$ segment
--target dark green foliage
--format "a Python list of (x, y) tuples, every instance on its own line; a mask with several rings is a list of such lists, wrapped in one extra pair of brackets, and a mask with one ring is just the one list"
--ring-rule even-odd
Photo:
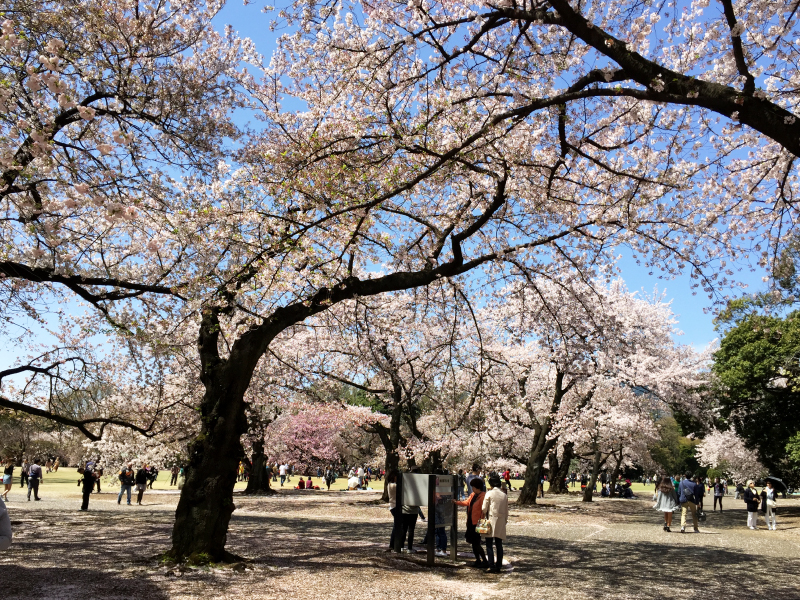
[(724, 331), (719, 350), (714, 355), (713, 371), (715, 378), (712, 391), (720, 406), (719, 416), (723, 426), (731, 426), (752, 446), (756, 448), (763, 463), (774, 474), (792, 478), (792, 469), (787, 459), (786, 445), (790, 438), (797, 433), (800, 420), (800, 310), (781, 316), (760, 313), (764, 304), (756, 298), (734, 301), (717, 322)]
[(661, 468), (663, 473), (673, 475), (690, 471), (697, 472), (699, 466), (694, 457), (694, 447), (697, 443), (684, 436), (682, 428), (675, 418), (668, 415), (658, 420), (656, 424), (661, 438), (649, 448), (651, 457)]

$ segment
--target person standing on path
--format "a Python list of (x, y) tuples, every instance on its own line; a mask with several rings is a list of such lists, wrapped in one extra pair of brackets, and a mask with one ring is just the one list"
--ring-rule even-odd
[(8, 494), (13, 484), (13, 475), (14, 465), (13, 461), (9, 459), (4, 467), (3, 478), (4, 490), (2, 494), (4, 501), (8, 502)]
[(12, 532), (10, 518), (5, 504), (0, 498), (0, 551), (5, 551), (10, 547), (12, 540)]
[[(387, 483), (387, 491), (389, 499), (389, 509), (393, 519), (393, 525), (390, 537), (390, 551), (394, 551), (396, 537), (399, 536), (402, 528), (402, 521), (401, 508), (397, 506), (397, 484), (398, 470), (392, 470), (386, 479)], [(326, 472), (326, 481), (329, 487), (327, 476)]]
[(720, 481), (720, 478), (715, 478), (713, 487), (714, 501), (714, 506), (713, 511), (716, 512), (717, 503), (719, 503), (720, 513), (723, 509), (722, 501), (726, 491), (725, 484)]
[(149, 475), (147, 468), (142, 464), (136, 473), (134, 482), (136, 486), (137, 492), (137, 505), (141, 505), (143, 495), (147, 487)]
[(121, 485), (117, 503), (121, 504), (122, 495), (127, 492), (127, 504), (131, 506), (131, 491), (135, 478), (131, 463), (128, 464), (119, 474), (119, 480)]
[(663, 476), (660, 483), (659, 483), (654, 496), (655, 503), (653, 508), (664, 513), (664, 519), (663, 531), (669, 532), (674, 514), (679, 505), (671, 479), (667, 476)]
[(98, 458), (94, 466), (93, 470), (94, 478), (97, 489), (97, 494), (101, 493), (101, 479), (104, 473), (104, 470), (102, 466), (99, 462), (99, 458)]
[[(407, 548), (402, 548), (402, 553), (414, 553), (413, 544), (414, 534), (417, 520), (421, 513), (420, 507), (416, 505), (402, 505), (401, 514), (401, 548), (407, 540)], [(356, 475), (353, 479), (357, 480)]]
[(80, 510), (83, 511), (88, 511), (90, 495), (92, 494), (97, 476), (90, 466), (82, 470), (83, 477), (82, 482), (82, 504)]
[(467, 515), (465, 538), (467, 542), (471, 544), (476, 561), (472, 566), (479, 568), (485, 568), (489, 566), (485, 553), (481, 545), (481, 535), (475, 531), (476, 525), (481, 518), (485, 488), (483, 480), (477, 476), (471, 480), (470, 484), (471, 494), (466, 500), (453, 502), (458, 506), (467, 506)]
[(481, 479), (483, 485), (482, 488), (485, 489), (485, 483), (483, 483), (483, 480), (479, 473), (480, 468), (478, 464), (474, 462), (471, 473), (466, 476), (466, 485), (468, 490), (472, 489), (471, 483), (473, 479), (477, 478)]
[(681, 533), (685, 533), (687, 513), (691, 513), (693, 524), (693, 529), (695, 533), (699, 533), (697, 508), (696, 489), (696, 485), (692, 478), (692, 474), (687, 472), (684, 479), (680, 482), (679, 487), (680, 493), (679, 498), (681, 505)]
[(698, 514), (702, 514), (704, 507), (705, 486), (700, 477), (699, 476), (695, 478), (695, 495)]
[(23, 459), (21, 468), (20, 483), (20, 487), (23, 488), (27, 485), (28, 479), (29, 465), (26, 459)]
[(41, 466), (38, 465), (38, 459), (33, 459), (31, 466), (29, 467), (28, 478), (28, 489), (27, 498), (29, 502), (31, 498), (31, 490), (34, 494), (35, 501), (41, 500), (38, 494), (39, 484), (43, 476)]
[(755, 488), (754, 480), (747, 480), (747, 486), (743, 494), (743, 498), (747, 506), (748, 516), (747, 524), (750, 530), (757, 530), (757, 519), (760, 497)]
[(772, 482), (773, 481), (768, 481), (766, 486), (761, 493), (762, 503), (762, 509), (768, 530), (776, 530), (777, 493)]
[[(500, 573), (503, 562), (503, 542), (506, 536), (506, 529), (508, 518), (508, 496), (500, 489), (501, 481), (497, 475), (489, 477), (490, 490), (484, 496), (482, 503), (482, 515), (488, 519), (491, 525), (490, 535), (486, 539), (486, 550), (489, 568), (487, 572)], [(492, 547), (496, 550), (496, 557)]]

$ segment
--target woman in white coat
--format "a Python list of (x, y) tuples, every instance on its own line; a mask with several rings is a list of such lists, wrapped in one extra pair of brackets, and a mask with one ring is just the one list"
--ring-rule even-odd
[[(508, 498), (501, 488), (501, 481), (499, 475), (491, 475), (488, 481), (490, 490), (485, 494), (482, 507), (484, 517), (488, 519), (491, 525), (491, 531), (486, 539), (486, 545), (489, 568), (487, 572), (499, 573), (503, 563), (503, 541), (506, 536), (506, 528), (508, 517)], [(493, 545), (497, 552), (496, 561), (493, 550)]]

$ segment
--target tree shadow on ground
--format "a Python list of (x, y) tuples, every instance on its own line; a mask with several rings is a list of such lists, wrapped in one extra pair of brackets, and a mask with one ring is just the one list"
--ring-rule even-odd
[(168, 600), (168, 595), (147, 578), (128, 578), (90, 568), (44, 567), (32, 567), (4, 564), (2, 568), (2, 595), (4, 599), (49, 600), (60, 598), (101, 598), (105, 600), (128, 600), (132, 598), (145, 598), (149, 600)]
[[(800, 560), (764, 555), (762, 547), (748, 548), (744, 540), (741, 549), (705, 545), (701, 535), (664, 534), (664, 539), (651, 541), (565, 540), (555, 539), (551, 533), (540, 537), (531, 526), (525, 532), (519, 531), (506, 541), (506, 557), (512, 557), (513, 575), (503, 575), (500, 583), (514, 588), (547, 584), (556, 581), (568, 582), (571, 588), (590, 584), (595, 597), (618, 594), (622, 597), (652, 597), (653, 593), (669, 594), (686, 578), (702, 582), (703, 589), (727, 594), (731, 589), (768, 590), (771, 597), (789, 600), (800, 599), (797, 578)], [(254, 562), (297, 572), (370, 567), (373, 571), (418, 572), (430, 569), (424, 565), (424, 554), (410, 560), (387, 551), (391, 523), (358, 523), (302, 517), (276, 517), (256, 515), (242, 515), (235, 518), (237, 551), (242, 548)], [(448, 561), (437, 560), (438, 566), (433, 568), (440, 576), (479, 581), (485, 580), (485, 574), (465, 567), (454, 572)], [(275, 547), (265, 548), (254, 533), (266, 530), (281, 542)], [(425, 533), (426, 523), (416, 529), (415, 544), (420, 544)], [(460, 531), (459, 551), (468, 550)], [(654, 537), (662, 532), (654, 525)]]

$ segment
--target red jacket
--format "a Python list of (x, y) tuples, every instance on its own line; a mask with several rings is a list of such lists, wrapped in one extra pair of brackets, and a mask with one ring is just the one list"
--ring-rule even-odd
[[(472, 505), (471, 516), (471, 520), (468, 514), (468, 523), (477, 524), (482, 517), (482, 505), (485, 492), (480, 492)], [(470, 503), (475, 495), (473, 491), (466, 500), (460, 501), (456, 501), (455, 504), (459, 506), (469, 506)]]

